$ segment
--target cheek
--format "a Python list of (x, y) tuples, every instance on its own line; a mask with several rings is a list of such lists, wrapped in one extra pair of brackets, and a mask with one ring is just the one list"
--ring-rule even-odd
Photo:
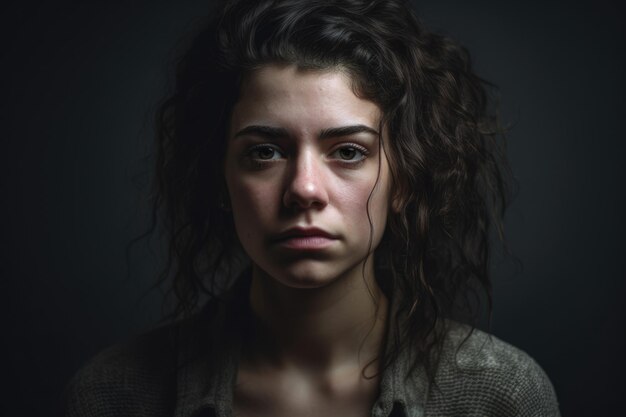
[(370, 181), (360, 183), (350, 183), (338, 188), (335, 194), (336, 200), (340, 206), (344, 216), (348, 219), (352, 219), (352, 223), (364, 223), (369, 226), (368, 213), (368, 204), (369, 206), (369, 218), (377, 228), (381, 223), (384, 224), (386, 219), (389, 195), (387, 189), (379, 184), (374, 189), (374, 183)]
[[(366, 184), (358, 185), (351, 183), (343, 184), (337, 186), (334, 195), (336, 203), (345, 209), (343, 210), (349, 209), (354, 210), (354, 213), (360, 213), (365, 210), (368, 194)], [(369, 187), (370, 191), (371, 187)]]
[(235, 223), (237, 227), (244, 225), (248, 228), (251, 226), (260, 226), (260, 220), (271, 215), (273, 204), (276, 187), (266, 183), (256, 181), (252, 179), (239, 176), (233, 181), (229, 181), (228, 188)]
[(387, 218), (389, 208), (390, 192), (388, 178), (389, 177), (382, 172), (378, 182), (372, 181), (368, 181), (362, 184), (355, 184), (351, 187), (346, 187), (345, 191), (341, 193), (341, 198), (345, 199), (343, 212), (347, 222), (353, 224), (356, 230), (362, 230), (368, 237), (370, 232), (370, 221), (374, 229), (374, 239), (377, 240), (383, 233), (386, 226)]

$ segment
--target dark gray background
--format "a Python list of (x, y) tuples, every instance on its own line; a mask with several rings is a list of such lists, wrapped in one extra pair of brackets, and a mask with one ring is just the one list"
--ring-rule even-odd
[[(0, 255), (4, 358), (1, 415), (45, 415), (55, 410), (64, 384), (80, 365), (102, 348), (153, 326), (159, 316), (159, 292), (147, 292), (159, 266), (159, 256), (150, 254), (144, 244), (135, 248), (129, 276), (123, 254), (128, 241), (146, 226), (145, 186), (148, 182), (152, 111), (165, 89), (169, 63), (180, 35), (192, 29), (196, 19), (207, 11), (205, 2), (167, 2), (130, 1), (123, 3), (103, 2), (21, 3), (2, 10), (1, 184)], [(422, 17), (430, 27), (454, 36), (471, 50), (478, 73), (500, 87), (503, 119), (514, 126), (509, 136), (509, 157), (521, 188), (507, 217), (508, 244), (524, 265), (521, 270), (509, 261), (496, 264), (495, 309), (492, 331), (501, 338), (529, 352), (552, 378), (565, 416), (608, 414), (623, 409), (625, 304), (623, 160), (624, 156), (624, 14), (616, 1), (525, 3), (442, 1), (429, 0), (417, 4)]]

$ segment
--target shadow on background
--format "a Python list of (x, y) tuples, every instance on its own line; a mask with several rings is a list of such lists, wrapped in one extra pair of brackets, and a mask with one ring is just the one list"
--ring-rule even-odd
[[(2, 13), (5, 46), (2, 52), (2, 157), (1, 276), (5, 325), (3, 344), (8, 362), (3, 373), (2, 415), (45, 415), (57, 406), (65, 382), (91, 356), (103, 348), (152, 327), (160, 317), (160, 292), (147, 292), (159, 270), (158, 248), (152, 255), (145, 245), (136, 246), (129, 274), (124, 261), (125, 246), (149, 224), (145, 200), (150, 171), (151, 113), (166, 89), (167, 74), (177, 41), (207, 9), (204, 1), (166, 2), (131, 1), (124, 4), (102, 2), (24, 3)], [(508, 244), (524, 266), (520, 271), (509, 261), (496, 261), (495, 310), (492, 331), (501, 338), (529, 352), (542, 366), (554, 382), (564, 416), (609, 414), (622, 408), (624, 361), (624, 212), (623, 172), (624, 144), (624, 15), (617, 2), (521, 4), (429, 0), (417, 4), (425, 24), (460, 40), (472, 52), (478, 73), (500, 87), (503, 119), (514, 126), (509, 137), (509, 156), (521, 189), (507, 217)]]

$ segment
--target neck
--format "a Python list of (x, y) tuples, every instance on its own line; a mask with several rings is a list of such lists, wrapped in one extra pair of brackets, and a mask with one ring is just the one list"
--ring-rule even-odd
[(387, 311), (387, 300), (374, 279), (373, 268), (356, 268), (345, 276), (334, 279), (332, 283), (320, 288), (302, 289), (285, 286), (255, 266), (253, 270), (250, 298), (252, 310), (255, 317), (252, 340), (249, 346), (254, 346), (254, 352), (249, 352), (249, 358), (268, 360), (276, 366), (283, 368), (295, 368), (318, 373), (331, 372), (341, 369), (361, 369), (371, 361), (378, 358), (384, 337)]

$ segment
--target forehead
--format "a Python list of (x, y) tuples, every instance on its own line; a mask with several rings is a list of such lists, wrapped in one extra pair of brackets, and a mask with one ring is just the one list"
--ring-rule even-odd
[[(298, 90), (304, 90), (308, 87), (315, 85), (322, 93), (325, 88), (332, 88), (343, 90), (347, 87), (350, 89), (352, 84), (352, 80), (349, 74), (339, 68), (319, 69), (314, 69), (302, 68), (293, 64), (287, 64), (271, 63), (259, 67), (251, 71), (244, 77), (241, 88), (242, 95), (246, 93), (258, 91), (267, 88), (277, 92), (284, 92), (294, 88)], [(286, 84), (287, 79), (295, 83)]]
[(249, 73), (242, 82), (239, 99), (234, 108), (231, 123), (231, 128), (243, 127), (242, 124), (279, 124), (287, 129), (297, 122), (301, 127), (322, 128), (334, 127), (348, 123), (358, 123), (378, 128), (381, 113), (379, 108), (374, 102), (358, 96), (354, 93), (352, 80), (346, 72), (338, 69), (324, 70), (301, 69), (293, 65), (281, 65), (271, 64), (259, 68)]

